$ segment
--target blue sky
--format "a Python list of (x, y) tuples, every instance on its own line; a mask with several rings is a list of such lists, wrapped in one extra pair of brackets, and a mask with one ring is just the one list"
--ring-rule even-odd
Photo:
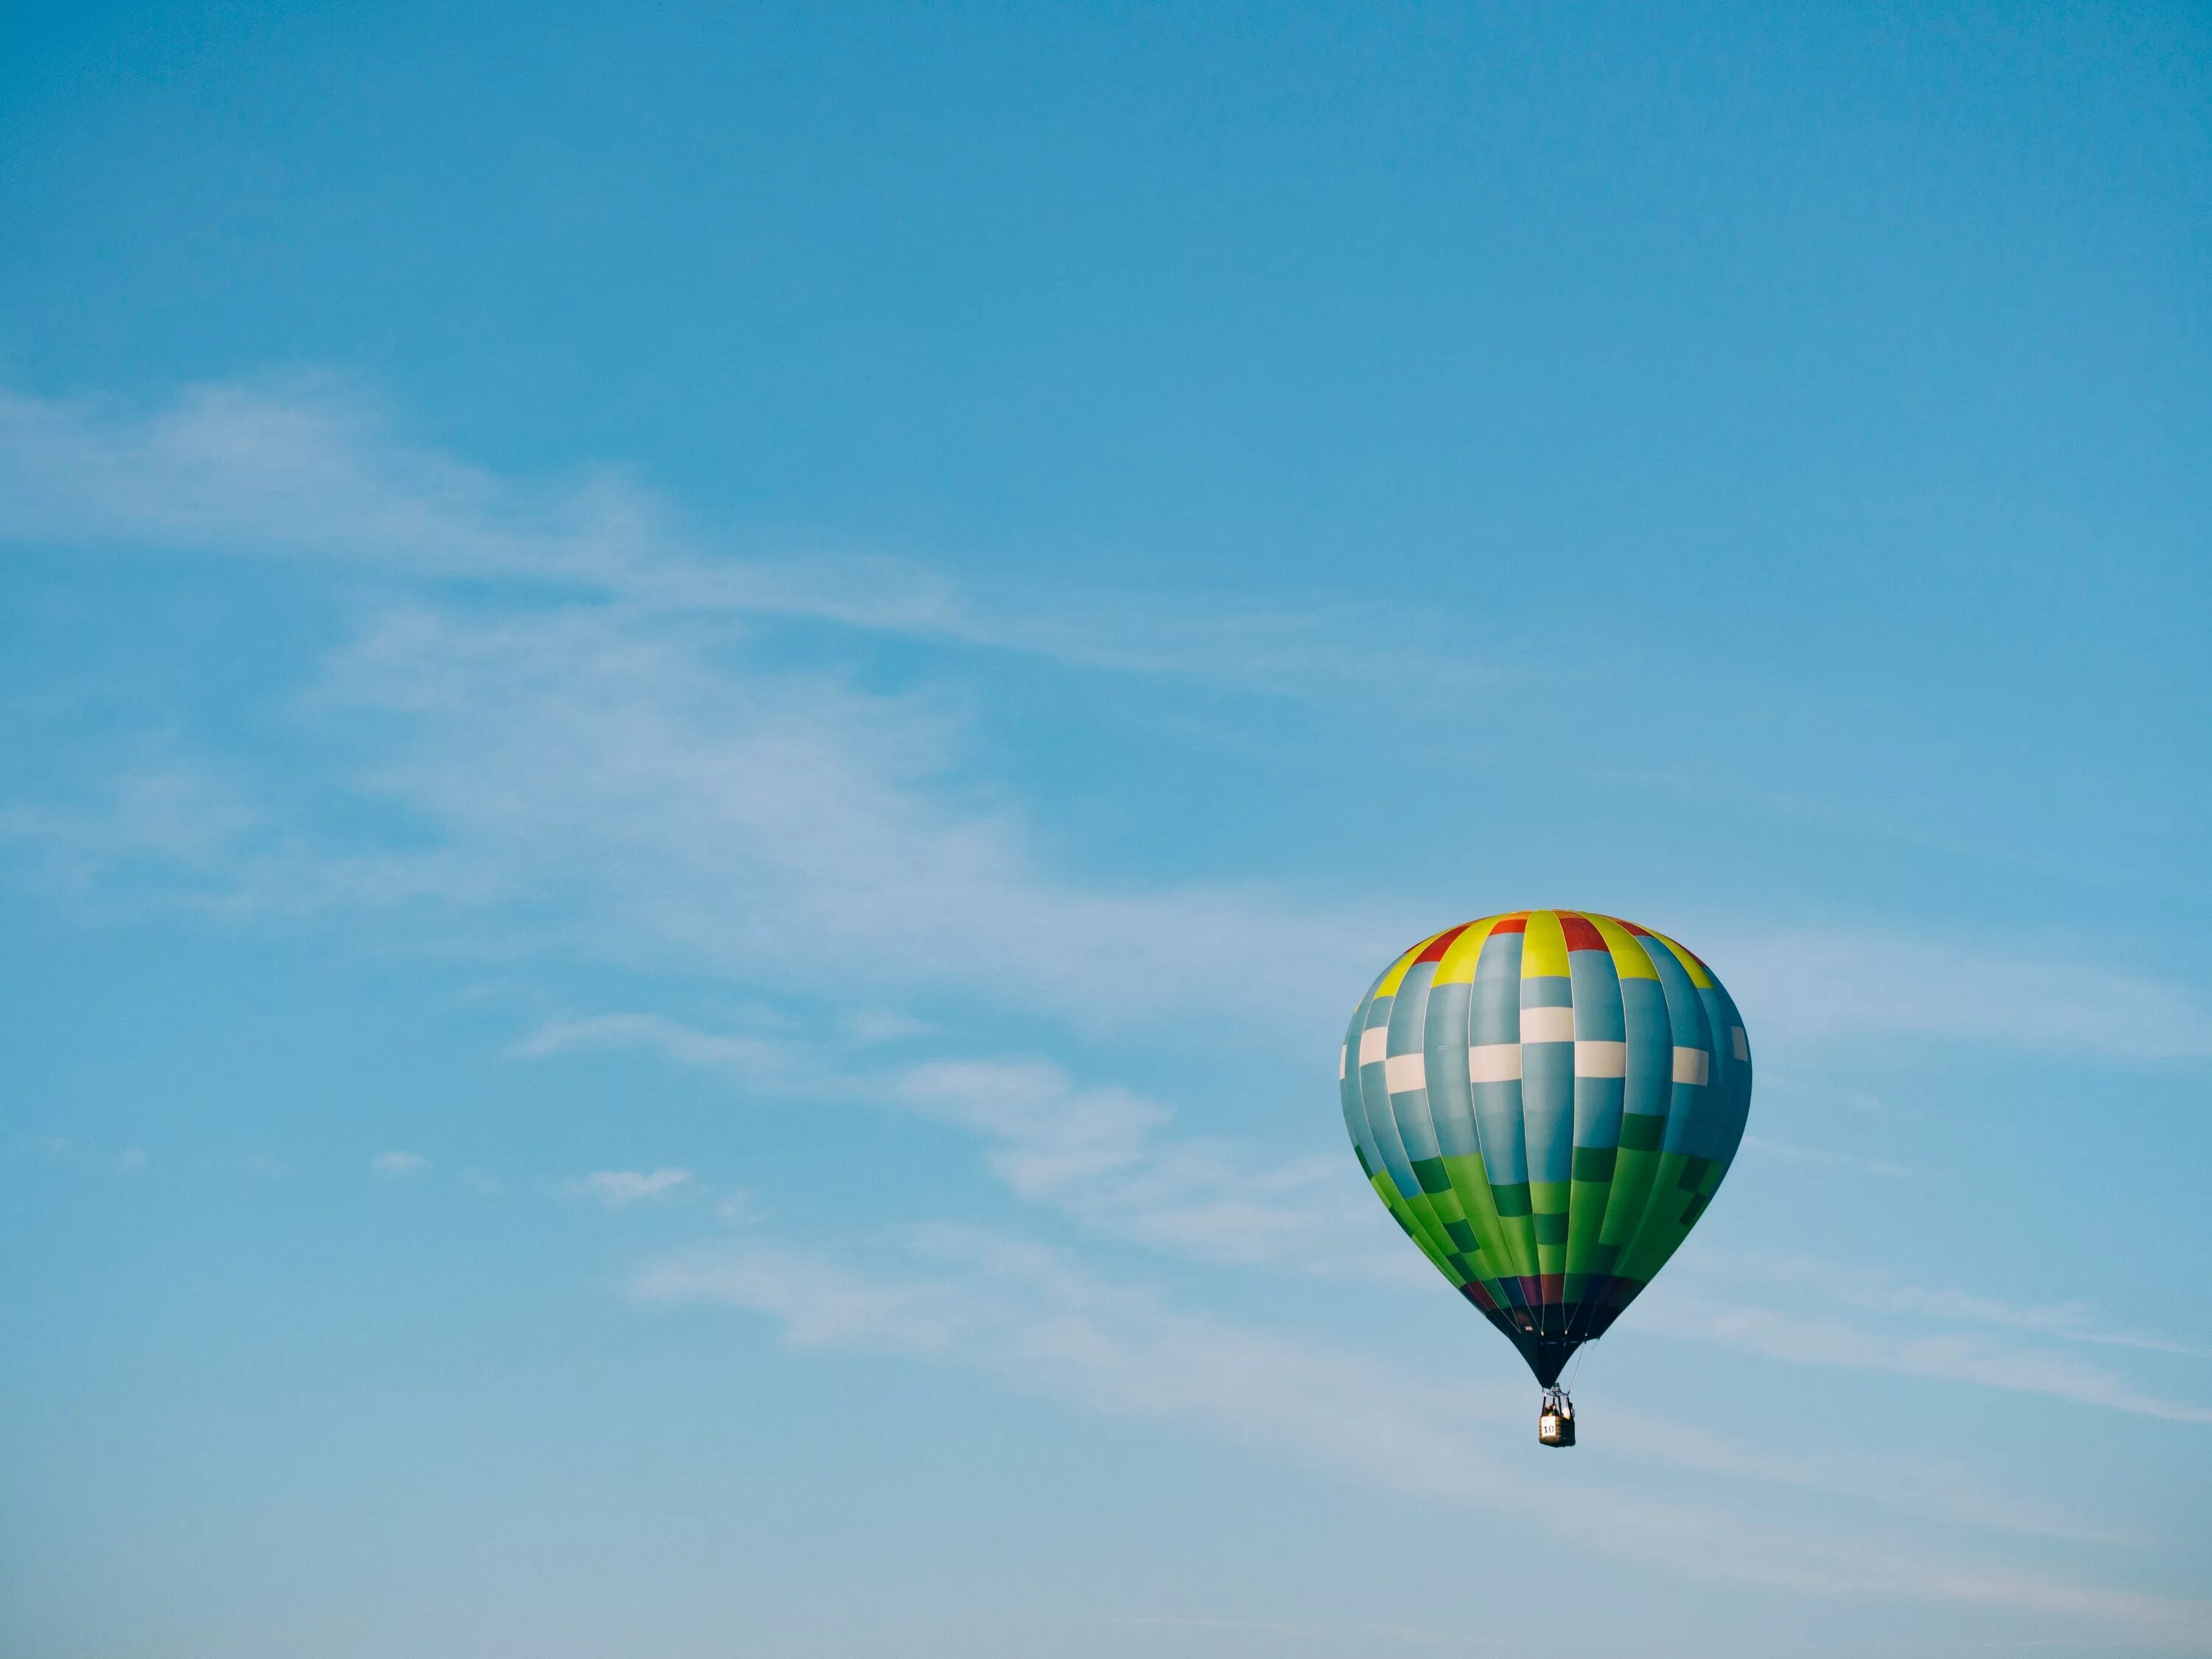
[[(0, 1646), (46, 1656), (864, 1656), (2202, 1652), (2212, 1650), (2212, 1127), (2209, 409), (2212, 21), (2201, 8), (297, 8), (19, 7), (0, 58)], [(1391, 952), (1437, 926), (1532, 903), (1600, 908), (1668, 930), (1709, 957), (1741, 1005), (1761, 1067), (1745, 1153), (1688, 1247), (1582, 1368), (1583, 1446), (1537, 1449), (1528, 1374), (1388, 1222), (1344, 1146), (1332, 1068), (1345, 1015)]]

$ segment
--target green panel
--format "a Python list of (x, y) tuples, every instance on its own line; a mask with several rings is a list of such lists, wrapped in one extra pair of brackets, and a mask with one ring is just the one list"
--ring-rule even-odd
[(1460, 1200), (1467, 1224), (1473, 1229), (1480, 1244), (1485, 1283), (1500, 1300), (1508, 1300), (1498, 1290), (1498, 1280), (1517, 1271), (1481, 1156), (1450, 1156), (1444, 1160), (1455, 1194)]
[(1610, 1188), (1610, 1181), (1587, 1182), (1578, 1178), (1571, 1183), (1565, 1269), (1570, 1279), (1566, 1301), (1578, 1301), (1572, 1282), (1577, 1276), (1603, 1270), (1595, 1265), (1595, 1253), (1601, 1249), (1601, 1237)]
[[(1613, 1147), (1578, 1147), (1574, 1150), (1572, 1163), (1572, 1181), (1579, 1187), (1589, 1183), (1607, 1188), (1613, 1178), (1618, 1154)], [(1577, 1211), (1583, 1201), (1583, 1194), (1578, 1191), (1573, 1196)]]
[(1625, 1114), (1622, 1119), (1620, 1145), (1622, 1151), (1657, 1152), (1662, 1145), (1668, 1118), (1662, 1113)]
[(1630, 1151), (1623, 1145), (1609, 1192), (1605, 1218), (1599, 1237), (1607, 1244), (1626, 1251), (1631, 1247), (1641, 1226), (1662, 1156), (1654, 1151)]

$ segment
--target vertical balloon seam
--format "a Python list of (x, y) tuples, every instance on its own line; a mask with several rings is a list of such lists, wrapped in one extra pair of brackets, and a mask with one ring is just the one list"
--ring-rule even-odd
[(1440, 1097), (1449, 1107), (1464, 1098), (1465, 1125), (1452, 1121), (1453, 1141), (1472, 1146), (1472, 1152), (1443, 1152), (1443, 1169), (1477, 1247), (1473, 1255), (1478, 1281), (1497, 1310), (1492, 1322), (1510, 1331), (1510, 1294), (1504, 1282), (1512, 1271), (1483, 1155), (1474, 1099), (1472, 1060), (1473, 982), (1481, 952), (1498, 917), (1492, 915), (1466, 925), (1441, 958), (1431, 982), (1425, 1053), (1431, 1119), (1436, 1121), (1441, 1152), (1446, 1120), (1438, 1115)]
[[(1398, 1192), (1400, 1217), (1418, 1245), (1448, 1279), (1454, 1278), (1431, 1207), (1421, 1194), (1391, 1103), (1388, 1082), (1387, 1042), (1391, 1015), (1395, 1012), (1396, 989), (1421, 946), (1407, 952), (1384, 978), (1388, 992), (1380, 988), (1371, 1000), (1367, 1030), (1381, 1030), (1384, 1034), (1385, 1056), (1363, 1062), (1360, 1072), (1361, 1093), (1370, 1128), (1392, 1186)], [(1374, 1006), (1383, 1002), (1387, 994), (1391, 1004), (1377, 1027)]]
[[(1703, 1173), (1694, 1166), (1695, 1155), (1687, 1147), (1715, 1089), (1717, 1047), (1709, 1012), (1697, 980), (1711, 978), (1701, 963), (1665, 935), (1653, 934), (1670, 955), (1668, 964), (1654, 963), (1664, 974), (1668, 967), (1680, 975), (1686, 988), (1677, 1011), (1675, 987), (1668, 985), (1670, 1018), (1677, 1020), (1677, 1046), (1702, 1052), (1705, 1076), (1689, 1085), (1693, 1091), (1671, 1107), (1666, 1143), (1668, 1149), (1660, 1164), (1638, 1242), (1639, 1291), (1649, 1285), (1679, 1248), (1702, 1208)], [(1679, 1023), (1686, 1014), (1692, 1022), (1685, 1030)]]
[[(1432, 959), (1434, 942), (1448, 939), (1453, 929), (1434, 936), (1406, 968), (1396, 988), (1386, 1030), (1384, 1088), (1389, 1112), (1416, 1188), (1407, 1198), (1420, 1216), (1455, 1286), (1463, 1289), (1468, 1277), (1456, 1239), (1449, 1234), (1450, 1212), (1457, 1206), (1433, 1185), (1442, 1176), (1440, 1158), (1435, 1154), (1436, 1130), (1428, 1108), (1425, 1038), (1430, 988), (1435, 976)], [(1412, 1074), (1404, 1088), (1390, 1074), (1395, 1068)]]
[(1365, 1032), (1372, 1027), (1374, 1009), (1382, 986), (1393, 971), (1387, 969), (1364, 999), (1354, 1018), (1354, 1027), (1347, 1043), (1347, 1079), (1344, 1091), (1347, 1124), (1352, 1126), (1364, 1163), (1372, 1161), (1369, 1183), (1387, 1212), (1425, 1256), (1430, 1251), (1401, 1192), (1368, 1109), (1364, 1060), (1360, 1059)]
[[(1565, 1333), (1564, 1291), (1573, 1122), (1573, 994), (1560, 912), (1548, 908), (1530, 912), (1522, 963), (1523, 1079), (1522, 1085), (1523, 1136), (1528, 1151), (1531, 1212), (1538, 1261), (1540, 1334), (1554, 1340)], [(1547, 1019), (1535, 1027), (1545, 1035), (1533, 1044), (1527, 1040), (1531, 1015), (1564, 1006), (1567, 1018), (1557, 1024)], [(1530, 997), (1565, 996), (1565, 1003), (1530, 1002)], [(1561, 1024), (1567, 1033), (1563, 1042), (1557, 1035)]]
[[(1487, 1013), (1485, 1048), (1512, 1050), (1511, 1075), (1483, 1079), (1489, 1091), (1510, 1090), (1510, 1099), (1497, 1101), (1471, 1083), (1478, 1136), (1492, 1210), (1498, 1217), (1500, 1234), (1506, 1249), (1505, 1276), (1513, 1309), (1522, 1310), (1514, 1322), (1533, 1330), (1540, 1301), (1538, 1270), (1528, 1196), (1525, 1132), (1521, 1114), (1519, 1019), (1520, 951), (1524, 942), (1527, 912), (1508, 913), (1494, 920), (1477, 963), (1469, 1010), (1471, 1071), (1475, 1023)], [(1510, 1008), (1486, 1010), (1485, 993), (1490, 1001), (1510, 1000)], [(1519, 1180), (1510, 1178), (1517, 1167)]]
[[(1587, 1328), (1601, 1335), (1637, 1291), (1629, 1258), (1652, 1186), (1663, 1141), (1667, 1105), (1671, 1105), (1673, 1032), (1662, 983), (1633, 927), (1615, 918), (1593, 917), (1613, 956), (1622, 1005), (1624, 1054), (1622, 1108), (1613, 1178), (1601, 1235), (1607, 1247), (1605, 1282), (1598, 1288)], [(1664, 1103), (1659, 1112), (1631, 1112), (1632, 1104), (1644, 1104), (1654, 1094)], [(1624, 970), (1624, 965), (1642, 968), (1640, 974)]]
[(1656, 1269), (1647, 1266), (1647, 1257), (1665, 1202), (1665, 1189), (1680, 1166), (1669, 1166), (1668, 1146), (1675, 1140), (1676, 1115), (1691, 1110), (1690, 1103), (1682, 1098), (1678, 1060), (1682, 1050), (1693, 1048), (1694, 1029), (1683, 1023), (1677, 990), (1669, 979), (1668, 965), (1688, 978), (1678, 962), (1664, 965), (1652, 953), (1648, 933), (1638, 940), (1660, 982), (1669, 1028), (1669, 1071), (1668, 1109), (1644, 1196), (1643, 1206), (1623, 1253), (1623, 1285), (1615, 1317), (1647, 1286)]
[[(1621, 1119), (1625, 1103), (1626, 1013), (1619, 976), (1610, 949), (1572, 948), (1588, 937), (1606, 944), (1589, 914), (1562, 913), (1581, 925), (1569, 942), (1570, 979), (1575, 989), (1576, 1040), (1571, 1150), (1568, 1239), (1563, 1290), (1568, 1335), (1586, 1336), (1590, 1327), (1591, 1304), (1604, 1260), (1601, 1230), (1617, 1173)], [(1586, 1010), (1580, 987), (1586, 980), (1595, 995)], [(1587, 1062), (1584, 1034), (1586, 1012), (1591, 1017)], [(1612, 1071), (1615, 1044), (1622, 1059), (1620, 1073)], [(1577, 957), (1583, 959), (1580, 976), (1576, 975)]]
[(1717, 1156), (1717, 1141), (1711, 1138), (1716, 1125), (1734, 1113), (1729, 1097), (1733, 1093), (1733, 1002), (1704, 960), (1668, 936), (1656, 935), (1682, 963), (1692, 982), (1705, 1023), (1710, 1058), (1710, 1084), (1692, 1126), (1692, 1147), (1688, 1153), (1701, 1167), (1695, 1170), (1677, 1232), (1673, 1232), (1660, 1267), (1678, 1252), (1714, 1197), (1732, 1162), (1735, 1145), (1731, 1141), (1726, 1157)]
[[(1450, 1048), (1449, 1015), (1456, 988), (1444, 981), (1444, 963), (1474, 924), (1465, 924), (1440, 934), (1422, 954), (1428, 976), (1422, 985), (1418, 1055), (1420, 1086), (1418, 1103), (1408, 1095), (1402, 1112), (1417, 1114), (1426, 1144), (1434, 1147), (1429, 1168), (1415, 1167), (1452, 1249), (1454, 1266), (1463, 1276), (1457, 1288), (1486, 1315), (1491, 1299), (1485, 1284), (1480, 1239), (1449, 1170), (1461, 1130), (1450, 1068), (1438, 1051)], [(1394, 1094), (1394, 1110), (1401, 1110)]]
[[(1358, 1048), (1376, 988), (1372, 986), (1358, 1002), (1348, 1027), (1340, 1060), (1340, 1106), (1357, 1158), (1370, 1186), (1382, 1168), (1378, 1152), (1372, 1143), (1359, 1094)], [(1379, 975), (1374, 985), (1382, 983)]]

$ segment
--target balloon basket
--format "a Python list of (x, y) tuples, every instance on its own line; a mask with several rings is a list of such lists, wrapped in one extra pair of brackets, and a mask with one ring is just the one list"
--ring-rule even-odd
[(1544, 1446), (1556, 1448), (1571, 1447), (1577, 1443), (1573, 1404), (1563, 1389), (1551, 1389), (1545, 1391), (1539, 1417), (1539, 1442)]

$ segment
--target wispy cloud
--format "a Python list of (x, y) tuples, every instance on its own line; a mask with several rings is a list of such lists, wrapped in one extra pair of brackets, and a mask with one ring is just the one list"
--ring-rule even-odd
[[(1230, 1019), (1283, 1033), (1328, 1026), (1365, 971), (1431, 920), (1386, 894), (1347, 894), (1338, 909), (1252, 884), (1102, 882), (1054, 865), (1021, 814), (971, 785), (959, 711), (925, 694), (887, 695), (775, 665), (739, 626), (775, 616), (1119, 670), (1204, 674), (1301, 688), (1364, 671), (1363, 626), (1334, 599), (1309, 614), (1265, 616), (1169, 597), (969, 595), (912, 566), (809, 556), (777, 562), (712, 548), (635, 481), (610, 470), (563, 483), (507, 477), (409, 441), (335, 382), (301, 380), (197, 387), (160, 410), (0, 393), (0, 538), (280, 559), (378, 573), (415, 597), (381, 611), (297, 712), (360, 763), (319, 785), (408, 823), (410, 851), (320, 834), (286, 778), (232, 778), (191, 757), (153, 757), (118, 770), (102, 794), (0, 806), (0, 832), (88, 884), (104, 870), (164, 865), (193, 902), (234, 913), (301, 914), (343, 904), (489, 921), (514, 939), (885, 996), (948, 986), (1100, 1028), (1137, 1018)], [(1716, 927), (1699, 936), (1764, 1039), (1899, 1033), (2147, 1058), (2212, 1055), (2212, 1011), (2202, 992), (2037, 949), (2008, 953), (1901, 933)], [(529, 590), (503, 617), (422, 598), (451, 577)], [(1394, 632), (1389, 672), (1410, 672), (1407, 644)]]
[(2205, 1605), (1952, 1561), (1878, 1540), (1801, 1536), (1721, 1507), (1652, 1500), (1621, 1488), (1525, 1481), (1482, 1453), (1468, 1416), (1495, 1418), (1507, 1404), (1403, 1374), (1370, 1360), (1170, 1308), (1150, 1292), (1098, 1281), (1048, 1251), (972, 1232), (934, 1229), (908, 1237), (902, 1253), (916, 1267), (904, 1275), (857, 1272), (805, 1251), (756, 1250), (672, 1255), (644, 1268), (629, 1285), (631, 1297), (648, 1304), (723, 1304), (772, 1317), (793, 1344), (902, 1353), (977, 1367), (1012, 1385), (1106, 1414), (1187, 1423), (1255, 1449), (1292, 1456), (1351, 1480), (1437, 1502), (1495, 1507), (1577, 1540), (1577, 1547), (1644, 1559), (1700, 1577), (1733, 1579), (1826, 1594), (1868, 1594), (2008, 1607), (2031, 1613), (2076, 1619), (2135, 1637), (2201, 1648), (2212, 1641)]
[(430, 1160), (420, 1154), (406, 1150), (392, 1150), (377, 1154), (369, 1164), (371, 1175), (386, 1179), (404, 1179), (422, 1174), (430, 1168)]
[[(185, 894), (230, 914), (312, 915), (338, 905), (410, 914), (447, 937), (495, 926), (510, 950), (518, 940), (616, 961), (713, 970), (737, 980), (878, 994), (951, 988), (1098, 1029), (1141, 1020), (1230, 1020), (1248, 1030), (1319, 1031), (1333, 1021), (1353, 978), (1406, 930), (1351, 912), (1319, 912), (1256, 885), (1099, 884), (1052, 868), (1019, 817), (958, 785), (959, 722), (926, 696), (877, 696), (830, 680), (750, 668), (704, 641), (606, 607), (543, 611), (495, 620), (414, 606), (386, 614), (331, 665), (309, 704), (317, 722), (358, 722), (378, 757), (335, 784), (382, 823), (398, 814), (411, 845), (353, 844), (318, 831), (305, 802), (240, 807), (221, 790), (169, 790), (172, 819), (205, 802), (206, 821), (163, 832), (191, 854), (179, 865)], [(120, 796), (71, 811), (24, 809), (5, 827), (72, 867), (150, 857), (132, 802)]]
[(1125, 1088), (1080, 1085), (1060, 1065), (1038, 1058), (935, 1059), (889, 1070), (843, 1068), (829, 1049), (800, 1050), (778, 1040), (701, 1031), (661, 1017), (627, 1013), (550, 1023), (512, 1051), (532, 1059), (584, 1047), (634, 1048), (672, 1063), (716, 1071), (752, 1088), (804, 1092), (861, 1109), (899, 1109), (972, 1133), (984, 1143), (986, 1165), (1021, 1199), (1052, 1206), (1087, 1225), (1176, 1255), (1205, 1261), (1291, 1266), (1324, 1274), (1418, 1284), (1428, 1274), (1340, 1156), (1270, 1157), (1231, 1140), (1170, 1134), (1170, 1109)]
[(803, 1057), (796, 1047), (781, 1040), (724, 1032), (708, 1032), (657, 1014), (617, 1013), (546, 1023), (509, 1050), (515, 1058), (537, 1059), (572, 1052), (599, 1049), (647, 1051), (676, 1064), (732, 1072), (757, 1082), (780, 1081), (791, 1077)]
[(2212, 1005), (2195, 988), (2110, 968), (2076, 956), (2046, 950), (2004, 951), (1898, 933), (1843, 930), (1758, 930), (1723, 925), (1700, 931), (1701, 948), (1724, 977), (1753, 1029), (1768, 1038), (1819, 1039), (1877, 1034), (1989, 1042), (2036, 1050), (2067, 1050), (2156, 1060), (2212, 1056)]
[(2022, 1304), (1953, 1288), (1912, 1284), (1889, 1274), (1798, 1256), (1761, 1255), (1737, 1261), (1706, 1263), (1701, 1271), (1707, 1276), (1723, 1276), (1806, 1291), (1832, 1304), (1893, 1316), (1908, 1316), (2024, 1332), (2087, 1345), (2118, 1346), (2196, 1357), (2212, 1357), (2212, 1349), (2159, 1336), (2111, 1330), (2092, 1308), (2079, 1302)]
[[(1261, 1264), (1402, 1283), (1425, 1279), (1426, 1267), (1376, 1223), (1379, 1212), (1333, 1158), (1268, 1163), (1227, 1143), (1169, 1136), (1171, 1115), (1161, 1105), (1118, 1088), (1079, 1088), (1060, 1066), (1032, 1059), (929, 1061), (888, 1073), (848, 1076), (817, 1069), (804, 1086), (833, 1097), (909, 1110), (981, 1136), (989, 1167), (1020, 1197), (1051, 1205), (1091, 1226), (1197, 1261)], [(1954, 1329), (1976, 1324), (2076, 1342), (2186, 1354), (2200, 1351), (2171, 1340), (2106, 1330), (2080, 1304), (2024, 1305), (1792, 1257), (1706, 1265), (1703, 1278), (1728, 1277), (1813, 1294), (1833, 1304), (1888, 1316), (1881, 1327), (1701, 1296), (1677, 1273), (1647, 1294), (1641, 1322), (1664, 1334), (1711, 1340), (1791, 1363), (1838, 1365), (2021, 1392), (2184, 1422), (2212, 1422), (2212, 1408), (2159, 1397), (2111, 1372), (2066, 1357)], [(626, 1015), (556, 1024), (520, 1046), (520, 1054), (557, 1053), (572, 1030), (640, 1048), (680, 1063), (732, 1071), (755, 1082), (789, 1083), (792, 1067), (777, 1046), (722, 1038), (651, 1017)], [(1906, 1329), (1899, 1316), (1941, 1323), (1946, 1329)], [(1902, 1176), (1905, 1170), (1864, 1161), (1872, 1173)]]
[(589, 1199), (609, 1209), (619, 1211), (641, 1203), (667, 1203), (696, 1189), (696, 1182), (691, 1171), (681, 1168), (665, 1167), (649, 1171), (613, 1170), (594, 1172), (568, 1184), (567, 1190), (574, 1195)]
[(623, 470), (603, 467), (565, 483), (509, 480), (400, 436), (357, 390), (327, 374), (192, 386), (167, 407), (144, 410), (104, 399), (51, 399), (0, 389), (0, 539), (149, 546), (238, 556), (342, 563), (417, 577), (520, 581), (665, 613), (793, 617), (1122, 672), (1188, 675), (1304, 694), (1319, 680), (1420, 676), (1438, 688), (1495, 681), (1498, 670), (1476, 667), (1462, 644), (1424, 656), (1400, 617), (1388, 666), (1358, 647), (1368, 623), (1338, 595), (1306, 609), (1138, 599), (1112, 593), (994, 594), (988, 604), (911, 563), (814, 552), (778, 559), (709, 550), (671, 508)]
[(1649, 1295), (1644, 1327), (1662, 1335), (1701, 1338), (1787, 1363), (1874, 1370), (2044, 1396), (2176, 1422), (2212, 1425), (2212, 1407), (2148, 1394), (2116, 1374), (2058, 1352), (2021, 1346), (1971, 1331), (1923, 1331), (1864, 1325), (1828, 1316), (1708, 1299), (1662, 1281)]

